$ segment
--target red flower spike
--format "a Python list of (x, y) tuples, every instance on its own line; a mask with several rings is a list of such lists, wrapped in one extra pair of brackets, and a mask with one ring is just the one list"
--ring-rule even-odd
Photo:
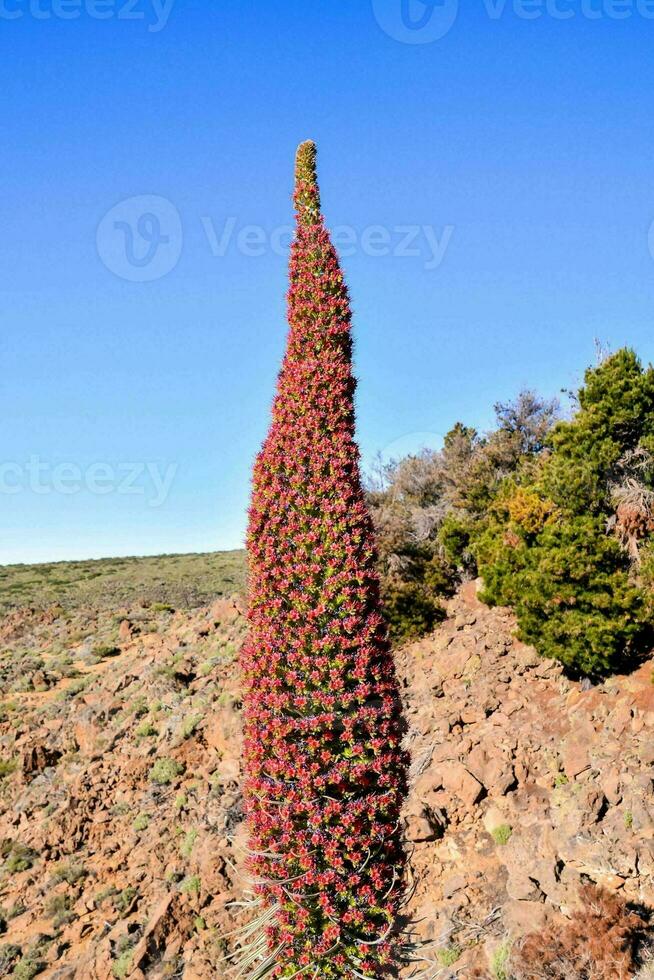
[(291, 250), (288, 302), (289, 336), (273, 407), (271, 429), (255, 464), (248, 533), (250, 636), (243, 652), (246, 786), (245, 803), (251, 834), (250, 868), (267, 905), (279, 908), (268, 934), (268, 948), (277, 955), (271, 977), (387, 977), (393, 951), (392, 929), (403, 895), (404, 852), (398, 829), (401, 805), (406, 792), (407, 757), (400, 747), (403, 728), (397, 678), (381, 614), (373, 531), (362, 490), (355, 427), (350, 303), (343, 275), (321, 213), (313, 142), (300, 145), (296, 162), (296, 234)]

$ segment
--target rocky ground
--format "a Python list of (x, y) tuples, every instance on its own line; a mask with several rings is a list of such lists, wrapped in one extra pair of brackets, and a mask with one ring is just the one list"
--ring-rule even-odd
[[(190, 612), (175, 611), (162, 603), (144, 602), (108, 611), (91, 607), (9, 611), (0, 630), (0, 977), (95, 980), (177, 977), (194, 980), (226, 976), (223, 955), (230, 946), (245, 885), (239, 871), (244, 843), (240, 803), (238, 650), (246, 630), (241, 600), (234, 596)], [(408, 914), (433, 976), (467, 978), (479, 967), (486, 976), (511, 980), (503, 965), (510, 943), (552, 921), (562, 923), (575, 911), (580, 883), (591, 880), (643, 907), (654, 906), (654, 688), (651, 661), (634, 674), (594, 686), (565, 679), (558, 667), (514, 639), (511, 613), (482, 606), (471, 583), (449, 604), (448, 618), (433, 635), (398, 652), (398, 664), (405, 696), (413, 765), (412, 790), (406, 814), (413, 887)]]

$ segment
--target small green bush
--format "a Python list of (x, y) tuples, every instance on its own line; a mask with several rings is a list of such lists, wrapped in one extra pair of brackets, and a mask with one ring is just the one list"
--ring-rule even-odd
[(132, 964), (133, 954), (133, 948), (130, 947), (123, 950), (114, 961), (112, 967), (112, 975), (118, 980), (124, 980), (128, 975)]
[(194, 733), (199, 725), (202, 721), (204, 716), (200, 713), (195, 713), (184, 719), (179, 729), (178, 735), (182, 739), (187, 739)]
[(436, 958), (441, 967), (447, 968), (455, 964), (460, 958), (462, 954), (460, 947), (454, 945), (439, 949), (436, 952)]
[(53, 919), (53, 925), (56, 929), (72, 921), (75, 917), (71, 910), (71, 899), (69, 895), (53, 895), (45, 901), (44, 911), (46, 916)]
[(497, 946), (492, 955), (490, 963), (490, 970), (493, 980), (510, 980), (509, 965), (511, 954), (512, 945), (511, 940), (507, 939)]
[(12, 943), (0, 947), (0, 976), (9, 976), (13, 967), (21, 955), (21, 948)]
[(150, 610), (154, 612), (159, 612), (174, 613), (175, 611), (174, 607), (168, 604), (160, 602), (155, 602), (150, 606)]
[(11, 975), (14, 980), (31, 980), (45, 969), (46, 964), (36, 956), (28, 955), (20, 960), (15, 967)]
[(126, 914), (134, 901), (138, 894), (138, 890), (132, 886), (128, 886), (117, 894), (114, 899), (114, 906), (118, 912), (122, 915)]
[(395, 642), (402, 642), (417, 638), (432, 631), (437, 623), (441, 622), (445, 617), (445, 611), (439, 601), (416, 582), (386, 581), (383, 592), (384, 614), (389, 626), (390, 635)]
[(18, 760), (14, 758), (10, 759), (0, 759), (0, 781), (6, 778), (16, 771), (18, 767)]
[(507, 824), (503, 824), (491, 829), (491, 835), (495, 843), (501, 846), (506, 845), (511, 837), (513, 832), (511, 826)]
[(180, 847), (180, 853), (187, 861), (190, 857), (198, 837), (198, 831), (195, 829), (190, 829), (186, 834), (183, 842)]
[(141, 832), (147, 829), (149, 825), (150, 819), (148, 815), (144, 813), (140, 813), (136, 818), (133, 824), (133, 828), (136, 833)]
[(170, 758), (163, 758), (157, 760), (150, 771), (149, 780), (157, 785), (168, 785), (181, 775), (184, 771), (184, 766), (177, 761)]
[(180, 885), (180, 891), (186, 894), (196, 897), (200, 894), (201, 886), (201, 880), (199, 876), (194, 875), (186, 878)]
[(113, 645), (98, 645), (93, 648), (92, 653), (93, 656), (99, 659), (105, 659), (114, 657), (120, 654), (120, 648)]
[(3, 849), (3, 854), (6, 858), (4, 866), (4, 870), (9, 874), (20, 873), (32, 868), (38, 856), (36, 852), (30, 847), (15, 841), (10, 841)]
[(158, 735), (158, 728), (150, 721), (145, 719), (136, 729), (135, 734), (138, 739), (145, 738), (154, 737)]
[(52, 879), (54, 883), (63, 881), (70, 885), (74, 885), (86, 876), (87, 872), (82, 863), (76, 860), (71, 859), (66, 861), (59, 862), (55, 865)]

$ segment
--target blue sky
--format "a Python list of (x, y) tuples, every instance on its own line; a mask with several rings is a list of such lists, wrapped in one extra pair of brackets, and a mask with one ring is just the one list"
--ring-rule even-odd
[(285, 333), (286, 255), (294, 149), (307, 136), (317, 140), (324, 211), (346, 247), (345, 265), (355, 312), (359, 434), (364, 460), (435, 443), (457, 418), (484, 428), (492, 421), (492, 404), (528, 385), (548, 395), (575, 385), (594, 356), (594, 337), (615, 347), (629, 343), (647, 360), (653, 359), (654, 263), (647, 234), (654, 219), (653, 149), (654, 3), (650, 0), (460, 0), (426, 5), (420, 0), (219, 0), (0, 0), (3, 190), (0, 200), (2, 427), (0, 459), (0, 563), (237, 547), (242, 542), (252, 460), (265, 434)]

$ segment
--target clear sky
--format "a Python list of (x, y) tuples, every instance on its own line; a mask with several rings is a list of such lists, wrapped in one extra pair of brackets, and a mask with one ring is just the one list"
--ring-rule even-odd
[(364, 460), (433, 443), (459, 418), (483, 429), (492, 420), (492, 404), (528, 385), (548, 395), (575, 385), (594, 356), (594, 337), (616, 347), (628, 342), (647, 360), (653, 359), (654, 222), (654, 0), (450, 0), (102, 0), (0, 0), (2, 126), (0, 400), (0, 563), (238, 547), (243, 538), (252, 459), (263, 439), (285, 335), (286, 248), (295, 146), (308, 136), (317, 140), (323, 203), (330, 227), (338, 226), (355, 314), (359, 434)]

